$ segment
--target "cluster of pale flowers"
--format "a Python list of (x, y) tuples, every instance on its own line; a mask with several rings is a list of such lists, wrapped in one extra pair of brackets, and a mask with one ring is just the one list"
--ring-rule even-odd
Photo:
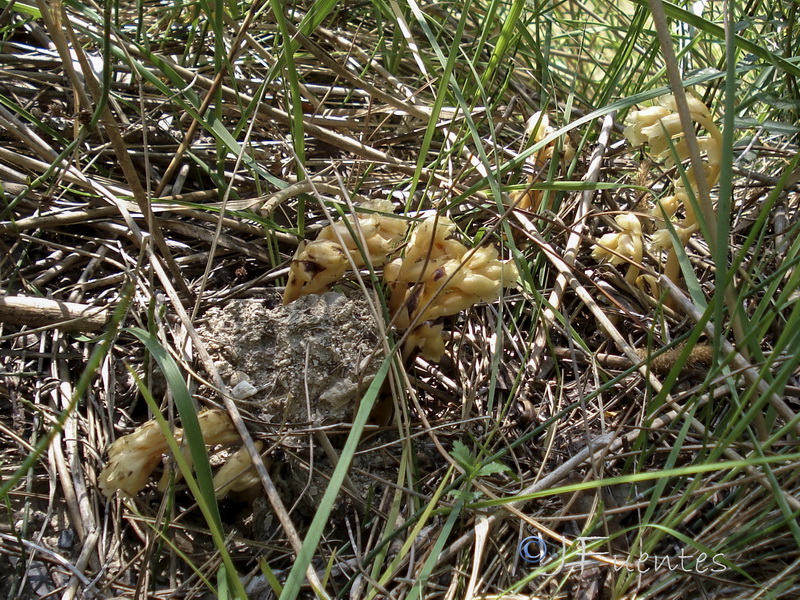
[(404, 349), (406, 353), (418, 349), (427, 360), (438, 361), (443, 353), (442, 325), (431, 323), (441, 317), (455, 315), (480, 302), (492, 302), (498, 298), (502, 288), (513, 285), (517, 277), (517, 271), (512, 261), (500, 261), (497, 250), (492, 246), (484, 246), (469, 250), (462, 242), (451, 237), (456, 225), (446, 217), (434, 215), (422, 222), (413, 233), (403, 255), (389, 262), (384, 269), (384, 277), (391, 291), (389, 305), (398, 328), (404, 330), (416, 324), (407, 337)]
[(382, 266), (395, 251), (406, 235), (408, 225), (407, 221), (393, 214), (394, 208), (390, 200), (363, 203), (360, 208), (366, 212), (360, 213), (356, 219), (349, 218), (330, 225), (322, 229), (315, 240), (299, 246), (291, 265), (287, 285), (284, 292), (283, 303), (287, 304), (302, 296), (323, 293), (342, 278), (352, 263), (357, 268), (364, 267), (368, 260), (374, 267)]
[[(169, 452), (169, 445), (162, 429), (155, 420), (149, 420), (132, 433), (117, 439), (108, 449), (109, 460), (99, 475), (99, 488), (109, 498), (117, 489), (132, 497), (146, 486), (152, 473), (161, 462), (164, 455)], [(215, 474), (213, 480), (217, 498), (223, 498), (231, 491), (240, 492), (258, 485), (259, 479), (246, 448), (240, 448), (231, 455)], [(198, 419), (204, 442), (208, 447), (227, 446), (241, 443), (241, 439), (227, 412), (217, 409), (200, 412)], [(169, 474), (166, 470), (158, 486), (159, 491), (165, 491), (169, 482)], [(184, 445), (182, 452), (188, 466), (193, 466), (189, 447)], [(183, 431), (178, 428), (171, 433), (179, 445), (183, 439)], [(181, 475), (179, 471), (175, 473), (175, 480), (179, 482)], [(260, 451), (263, 443), (256, 441), (256, 448)]]
[[(686, 245), (693, 233), (699, 229), (695, 207), (698, 201), (697, 176), (692, 166), (679, 170), (672, 186), (672, 194), (656, 200), (646, 217), (655, 220), (656, 228), (650, 239), (650, 245), (654, 250), (669, 249), (665, 273), (674, 281), (677, 277), (677, 263), (672, 236), (667, 226), (669, 220), (682, 245)], [(632, 146), (648, 144), (648, 153), (654, 160), (662, 160), (668, 168), (687, 160), (690, 153), (673, 94), (660, 98), (659, 104), (630, 112), (624, 134)], [(639, 270), (635, 265), (641, 262), (643, 250), (643, 233), (639, 217), (632, 213), (623, 213), (614, 218), (621, 230), (601, 236), (593, 252), (594, 258), (614, 264), (631, 262), (625, 278), (630, 282), (654, 284), (649, 277), (637, 277)], [(686, 95), (692, 121), (703, 128), (707, 134), (697, 137), (697, 144), (703, 158), (703, 176), (709, 190), (716, 184), (720, 171), (722, 135), (705, 104), (693, 95)], [(686, 217), (675, 221), (675, 215), (682, 206)]]
[(394, 258), (407, 234), (408, 221), (393, 214), (393, 205), (389, 200), (362, 204), (361, 208), (368, 210), (323, 228), (316, 239), (300, 248), (293, 259), (283, 300), (286, 304), (304, 295), (324, 292), (341, 279), (350, 266), (363, 267), (369, 262), (373, 267), (384, 267), (384, 279), (391, 289), (390, 307), (396, 328), (408, 331), (403, 349), (406, 355), (418, 349), (427, 360), (438, 361), (444, 352), (443, 325), (432, 323), (438, 318), (457, 314), (481, 301), (490, 302), (497, 299), (503, 286), (512, 286), (518, 276), (513, 263), (501, 261), (495, 248), (486, 246), (471, 250), (452, 236), (455, 226), (447, 217), (433, 215), (422, 221), (414, 230), (403, 252)]

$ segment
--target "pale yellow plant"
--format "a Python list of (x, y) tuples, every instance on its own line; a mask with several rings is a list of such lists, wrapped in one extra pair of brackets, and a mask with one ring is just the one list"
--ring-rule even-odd
[[(352, 263), (357, 268), (365, 266), (368, 262), (375, 267), (381, 266), (387, 262), (405, 236), (408, 222), (392, 214), (394, 207), (389, 200), (362, 203), (361, 207), (372, 212), (359, 214), (356, 218), (351, 217), (327, 226), (320, 231), (316, 240), (300, 245), (290, 267), (289, 278), (284, 292), (283, 303), (287, 304), (305, 295), (323, 293), (342, 278)], [(359, 249), (359, 242), (366, 255)]]
[(407, 339), (406, 348), (421, 348), (432, 357), (442, 349), (441, 328), (425, 327), (425, 323), (446, 316), (454, 315), (480, 302), (492, 302), (498, 298), (502, 288), (515, 284), (518, 274), (512, 261), (501, 261), (495, 247), (485, 246), (471, 251), (459, 241), (450, 237), (456, 226), (446, 217), (432, 216), (424, 221), (414, 232), (403, 256), (387, 264), (384, 270), (384, 278), (391, 288), (390, 307), (398, 329), (407, 329), (413, 322), (418, 324)]
[(338, 243), (327, 240), (315, 240), (299, 246), (290, 267), (289, 276), (283, 297), (283, 304), (287, 304), (304, 295), (322, 293), (328, 290), (331, 286), (342, 278), (348, 267), (348, 261), (346, 253)]
[(613, 265), (617, 265), (630, 262), (625, 278), (630, 283), (634, 283), (639, 272), (637, 265), (641, 263), (643, 255), (643, 234), (641, 224), (638, 218), (633, 213), (623, 213), (616, 216), (615, 220), (621, 229), (621, 231), (603, 235), (598, 241), (591, 255), (597, 260), (608, 262)]
[[(658, 160), (663, 160), (668, 167), (687, 160), (690, 153), (674, 96), (669, 95), (660, 98), (658, 105), (631, 112), (628, 117), (629, 124), (624, 133), (632, 146), (649, 144), (648, 154)], [(651, 236), (651, 246), (655, 249), (667, 249), (668, 253), (664, 274), (677, 283), (681, 274), (672, 236), (666, 226), (666, 220), (672, 221), (679, 208), (683, 206), (685, 217), (672, 223), (680, 244), (686, 245), (691, 237), (699, 228), (694, 202), (704, 201), (698, 197), (697, 178), (694, 168), (690, 166), (684, 170), (679, 169), (679, 174), (673, 182), (673, 194), (659, 199), (650, 212), (657, 224), (657, 231)], [(706, 189), (711, 189), (719, 179), (722, 143), (722, 135), (706, 105), (696, 97), (686, 94), (691, 120), (705, 131), (707, 135), (697, 136), (697, 144), (702, 156), (702, 176), (705, 180)], [(623, 234), (611, 234), (600, 239), (599, 243), (608, 247), (614, 235), (642, 236), (633, 229), (627, 230), (623, 224)], [(633, 248), (632, 239), (623, 242), (623, 247)], [(596, 248), (595, 257), (605, 258), (603, 251)], [(628, 281), (633, 271), (629, 269), (627, 277)]]
[(323, 292), (341, 278), (346, 270), (348, 253), (357, 267), (367, 264), (353, 234), (359, 235), (361, 244), (373, 266), (384, 265), (384, 278), (391, 291), (389, 306), (398, 329), (405, 330), (415, 323), (415, 330), (409, 333), (404, 349), (406, 356), (416, 348), (429, 360), (438, 361), (444, 351), (441, 325), (426, 323), (444, 316), (454, 315), (482, 301), (489, 302), (496, 300), (503, 286), (512, 285), (518, 276), (513, 263), (500, 261), (496, 248), (486, 246), (470, 252), (466, 245), (451, 237), (456, 227), (448, 218), (433, 216), (425, 220), (416, 227), (401, 257), (389, 260), (406, 234), (407, 222), (391, 215), (392, 203), (385, 201), (362, 206), (376, 212), (359, 215), (357, 224), (351, 219), (325, 227), (317, 239), (299, 250), (292, 264), (284, 298), (285, 304), (303, 295)]
[(445, 345), (443, 337), (443, 324), (434, 324), (427, 322), (418, 326), (408, 333), (403, 346), (403, 354), (405, 358), (409, 356), (417, 349), (422, 357), (432, 362), (439, 362), (445, 351)]
[[(667, 166), (675, 165), (675, 154), (680, 162), (689, 159), (689, 151), (673, 94), (660, 98), (659, 105), (631, 112), (628, 118), (629, 125), (624, 132), (631, 145), (636, 146), (646, 143), (650, 145), (648, 152), (654, 158), (664, 160)], [(687, 100), (692, 120), (706, 131), (707, 135), (697, 137), (698, 148), (704, 156), (703, 168), (708, 189), (714, 186), (719, 178), (722, 144), (722, 135), (706, 105), (696, 97), (687, 94)], [(697, 229), (697, 218), (690, 196), (697, 197), (697, 179), (693, 169), (690, 165), (685, 172), (685, 178), (678, 176), (674, 182), (674, 195), (667, 200), (662, 200), (662, 205), (668, 201), (674, 205), (666, 211), (673, 216), (677, 210), (677, 204), (682, 204), (687, 215), (680, 225), (689, 235)], [(653, 215), (661, 217), (660, 211), (656, 208)]]
[(152, 473), (161, 461), (163, 454), (168, 451), (169, 446), (157, 422), (149, 421), (130, 434), (119, 438), (108, 449), (108, 462), (100, 474), (98, 482), (101, 492), (109, 498), (115, 491), (120, 490), (131, 496), (135, 495), (146, 486)]
[[(260, 486), (260, 479), (247, 448), (243, 446), (230, 456), (214, 476), (213, 480), (216, 498), (221, 499), (225, 497), (231, 492), (243, 492)], [(263, 442), (257, 441), (253, 443), (258, 453), (263, 449)], [(266, 464), (268, 459), (264, 459)]]
[[(155, 420), (150, 420), (139, 427), (132, 433), (117, 439), (108, 449), (108, 462), (101, 472), (99, 478), (99, 488), (109, 498), (115, 491), (120, 490), (131, 496), (135, 495), (145, 487), (151, 475), (169, 449), (167, 440), (158, 424)], [(240, 437), (227, 413), (218, 409), (202, 411), (197, 417), (205, 444), (212, 446), (240, 442)], [(182, 442), (184, 432), (180, 429), (176, 429), (173, 434), (177, 442)], [(191, 468), (191, 456), (185, 447), (184, 456)], [(158, 487), (162, 492), (166, 483), (162, 480)]]
[(490, 302), (497, 299), (502, 287), (513, 285), (517, 277), (516, 269), (511, 261), (499, 261), (497, 249), (488, 245), (471, 252), (460, 242), (449, 237), (455, 225), (447, 218), (433, 216), (424, 221), (412, 236), (404, 256), (389, 263), (384, 270), (385, 279), (392, 289), (390, 305), (397, 315), (395, 323), (403, 330), (413, 321), (421, 322), (455, 314), (481, 301)]
[[(367, 254), (370, 264), (375, 267), (384, 265), (406, 235), (408, 224), (405, 220), (393, 215), (394, 208), (390, 200), (380, 200), (379, 201), (363, 203), (360, 208), (375, 212), (369, 213), (360, 213), (356, 220), (351, 217), (323, 228), (318, 235), (317, 240), (326, 240), (336, 243), (341, 239), (344, 243), (344, 247), (350, 254), (356, 267), (364, 267), (367, 263), (353, 234), (360, 238), (360, 242)], [(354, 224), (357, 219), (358, 225)]]
[[(526, 127), (526, 133), (534, 144), (539, 143), (547, 137), (555, 132), (555, 128), (550, 125), (550, 120), (548, 114), (541, 111), (536, 111), (528, 120)], [(539, 150), (535, 156), (535, 162), (537, 166), (543, 166), (546, 160), (552, 158), (555, 144), (554, 140)]]
[[(198, 413), (198, 421), (205, 445), (212, 446), (232, 444), (240, 441), (240, 437), (232, 421), (227, 413), (220, 409), (209, 409)], [(169, 471), (165, 470), (157, 486), (159, 491), (164, 492), (169, 484), (170, 475)], [(191, 468), (193, 464), (190, 448), (185, 444), (182, 449), (182, 454), (187, 464)], [(183, 440), (183, 431), (178, 428), (174, 434), (178, 443)], [(183, 477), (179, 470), (175, 474), (175, 482), (181, 481)]]

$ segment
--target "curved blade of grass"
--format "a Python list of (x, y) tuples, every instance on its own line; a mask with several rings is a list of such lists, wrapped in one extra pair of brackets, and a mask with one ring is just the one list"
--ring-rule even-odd
[[(290, 126), (294, 151), (298, 162), (297, 167), (300, 176), (304, 176), (305, 154), (304, 128), (302, 98), (300, 91), (299, 77), (294, 60), (294, 54), (299, 44), (292, 39), (284, 12), (284, 4), (278, 0), (270, 0), (270, 5), (281, 36), (281, 46), (282, 62), (276, 65), (271, 72), (272, 77), (282, 67), (288, 81), (291, 100), (289, 110), (292, 117)], [(304, 210), (298, 210), (298, 217), (300, 221), (298, 228), (302, 234), (303, 229), (302, 224)]]
[(344, 447), (341, 452), (339, 460), (303, 542), (301, 550), (297, 556), (284, 586), (280, 600), (294, 600), (298, 595), (308, 567), (317, 549), (337, 496), (345, 478), (369, 416), (394, 359), (398, 347), (394, 346), (383, 362), (362, 399)]
[[(294, 59), (299, 43), (290, 35), (290, 27), (284, 13), (284, 4), (277, 0), (269, 0), (271, 8), (281, 36), (280, 59), (273, 68), (268, 79), (272, 79), (277, 72), (282, 69), (288, 81), (291, 101), (289, 108), (292, 143), (297, 164), (298, 178), (305, 177), (305, 144), (303, 102), (300, 87), (300, 79)], [(312, 4), (311, 8), (300, 23), (298, 30), (308, 37), (319, 26), (336, 4), (336, 0), (320, 0)], [(297, 229), (300, 236), (304, 236), (305, 207), (303, 197), (298, 199), (297, 216)]]
[[(659, 523), (680, 523), (684, 516), (680, 511), (683, 507), (692, 497), (692, 492), (701, 485), (703, 481), (701, 477), (697, 476), (684, 487), (682, 479), (664, 478), (657, 481), (650, 493), (650, 501), (645, 513), (634, 528), (636, 534), (630, 548), (636, 548), (641, 553), (649, 553), (656, 547), (663, 537), (658, 528), (655, 535), (647, 529), (648, 525), (652, 524), (668, 485), (676, 489), (683, 488), (681, 498), (670, 509), (667, 515), (658, 515)], [(688, 413), (676, 437), (663, 468), (668, 469), (674, 467), (683, 451), (684, 443), (691, 430), (691, 421), (697, 408), (697, 403), (690, 403)], [(622, 574), (622, 579), (632, 580), (636, 575), (632, 573)]]
[[(191, 569), (200, 580), (212, 593), (216, 593), (213, 584), (199, 568), (193, 563), (191, 559), (179, 546), (176, 542), (165, 535), (165, 531), (168, 527), (170, 523), (166, 523), (166, 527), (155, 527), (151, 521), (137, 511), (132, 502), (128, 509), (138, 518), (173, 552)], [(132, 376), (140, 390), (147, 387), (135, 371), (128, 365), (128, 371)]]
[(178, 410), (184, 434), (184, 443), (188, 445), (193, 462), (194, 474), (183, 456), (182, 452), (158, 406), (146, 386), (139, 386), (142, 394), (164, 434), (176, 461), (206, 520), (215, 545), (227, 569), (228, 580), (237, 598), (245, 599), (246, 595), (226, 547), (219, 509), (214, 490), (213, 477), (204, 440), (197, 416), (197, 411), (178, 365), (156, 337), (147, 331), (137, 328), (126, 329), (142, 342), (161, 368)]
[(62, 134), (45, 123), (40, 119), (34, 116), (33, 114), (4, 95), (0, 94), (0, 105), (4, 106), (9, 110), (31, 124), (37, 131), (43, 133), (57, 141), (61, 144), (65, 146), (70, 143)]
[(42, 19), (42, 14), (38, 7), (26, 0), (19, 0), (10, 2), (7, 0), (0, 0), (0, 6), (4, 11), (13, 6), (14, 12), (30, 16), (38, 20)]
[[(408, 554), (412, 547), (417, 541), (420, 533), (430, 518), (437, 504), (439, 499), (443, 493), (452, 474), (453, 468), (451, 465), (412, 530), (407, 537), (401, 548), (386, 569), (383, 575), (379, 581), (379, 587), (374, 587), (366, 597), (366, 600), (372, 600), (396, 573), (396, 570)], [(463, 504), (459, 501), (450, 516), (452, 519), (453, 514), (460, 514)], [(432, 554), (435, 563), (438, 553)]]
[(431, 573), (436, 565), (439, 556), (444, 549), (449, 536), (457, 521), (461, 516), (463, 505), (463, 501), (458, 501), (449, 515), (439, 534), (439, 535), (430, 553), (417, 577), (415, 582), (407, 597), (407, 600), (415, 600), (424, 593), (426, 585)]
[(705, 554), (709, 557), (719, 558), (721, 562), (728, 568), (735, 571), (741, 575), (747, 578), (756, 584), (758, 583), (751, 575), (733, 563), (725, 557), (724, 553), (717, 552), (694, 539), (687, 536), (674, 529), (657, 524), (648, 524), (647, 527), (660, 530), (669, 535), (681, 541), (685, 544)]
[[(154, 86), (165, 96), (170, 98), (202, 126), (216, 141), (221, 142), (228, 151), (237, 157), (241, 152), (240, 144), (235, 140), (226, 126), (212, 113), (201, 115), (198, 110), (203, 101), (191, 86), (187, 86), (184, 78), (173, 66), (169, 60), (150, 50), (147, 46), (139, 45), (127, 39), (123, 33), (115, 31), (114, 36), (135, 47), (137, 53), (153, 67), (151, 67), (116, 45), (110, 46), (110, 51), (115, 60), (126, 63), (150, 84)], [(245, 152), (242, 157), (242, 162), (254, 173), (280, 188), (284, 188), (287, 184), (277, 178), (259, 164), (249, 153)], [(86, 28), (80, 28), (81, 32), (93, 38), (100, 45), (103, 41), (103, 37), (93, 30)], [(85, 8), (85, 15), (97, 23), (99, 17), (94, 13)], [(171, 86), (164, 82), (162, 78), (166, 78)]]
[(791, 453), (783, 455), (747, 458), (743, 460), (714, 462), (669, 469), (611, 477), (562, 486), (522, 496), (514, 496), (474, 502), (470, 504), (469, 508), (476, 509), (492, 507), (501, 507), (505, 504), (513, 502), (533, 500), (539, 498), (631, 483), (656, 480), (667, 477), (680, 477), (696, 474), (741, 469), (748, 466), (756, 466), (790, 461), (795, 462), (800, 461), (800, 453)]
[(409, 201), (413, 196), (428, 155), (433, 137), (437, 129), (440, 112), (448, 95), (448, 83), (451, 79), (456, 60), (459, 55), (458, 51), (465, 24), (465, 20), (470, 2), (467, 2), (456, 29), (448, 57), (444, 65), (438, 89), (432, 106), (428, 124), (423, 137), (409, 195)]
[(641, 6), (636, 8), (636, 12), (629, 25), (625, 37), (616, 52), (601, 84), (592, 100), (593, 106), (604, 106), (617, 93), (617, 87), (621, 81), (624, 85), (628, 83), (625, 79), (633, 69), (628, 63), (631, 57), (635, 57), (640, 62), (648, 59), (635, 51), (648, 17), (648, 11)]
[(270, 567), (265, 558), (261, 558), (259, 561), (259, 566), (261, 571), (273, 592), (276, 596), (280, 596), (283, 589), (275, 574)]
[[(408, 473), (409, 464), (413, 459), (409, 458), (412, 452), (410, 445), (406, 444), (403, 448), (400, 465), (396, 482), (397, 487), (388, 514), (387, 523), (397, 523), (404, 507), (402, 490), (405, 485), (407, 476), (411, 477)], [(396, 533), (399, 529), (405, 530), (401, 527), (392, 529), (386, 532), (384, 538), (370, 554), (369, 559), (365, 561), (365, 564), (371, 564), (372, 568), (370, 573), (370, 577), (375, 580), (379, 578), (389, 553), (390, 543), (395, 537)]]
[[(470, 105), (465, 99), (459, 82), (451, 74), (449, 80), (443, 81), (441, 85), (449, 87), (457, 105), (464, 116), (464, 123), (474, 144), (474, 151), (477, 155), (487, 175), (484, 179), (488, 184), (499, 207), (502, 207), (502, 198), (500, 190), (499, 173), (493, 163), (489, 161), (484, 143), (473, 118)], [(446, 71), (450, 60), (446, 58), (436, 38), (430, 28), (425, 16), (416, 2), (409, 2), (409, 6), (438, 60), (440, 67)], [(475, 67), (472, 63), (467, 62), (465, 66), (470, 70), (478, 90), (476, 97), (488, 98)], [(511, 239), (511, 233), (506, 223), (502, 223), (507, 235)], [(490, 104), (487, 99), (486, 104)], [(493, 175), (497, 172), (497, 176)]]
[(490, 57), (486, 69), (481, 78), (481, 83), (484, 88), (489, 80), (490, 80), (500, 64), (505, 58), (513, 37), (516, 35), (516, 29), (520, 22), (520, 16), (526, 4), (526, 0), (515, 0), (510, 7), (507, 17), (504, 21), (499, 37)]
[[(522, 167), (527, 159), (553, 141), (584, 124), (611, 113), (625, 110), (635, 105), (658, 97), (670, 92), (670, 88), (666, 85), (655, 89), (634, 94), (597, 109), (557, 129), (513, 158), (495, 167), (493, 171), (497, 177), (501, 177), (510, 171)], [(482, 190), (496, 180), (492, 177), (488, 182), (485, 178), (479, 180), (458, 196), (454, 197), (453, 201), (461, 201)], [(713, 72), (715, 73), (706, 73), (685, 79), (684, 86), (688, 87), (722, 78), (724, 73)], [(482, 146), (477, 148), (480, 152)]]

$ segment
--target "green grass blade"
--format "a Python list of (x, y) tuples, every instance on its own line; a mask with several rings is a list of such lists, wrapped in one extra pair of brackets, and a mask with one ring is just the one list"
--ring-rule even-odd
[(226, 547), (219, 508), (215, 495), (212, 473), (204, 440), (197, 416), (197, 410), (179, 367), (175, 361), (156, 337), (147, 331), (137, 328), (132, 328), (127, 330), (142, 342), (161, 368), (178, 409), (184, 434), (184, 442), (189, 448), (193, 463), (194, 473), (185, 460), (178, 444), (169, 429), (169, 425), (161, 414), (157, 404), (147, 389), (141, 384), (140, 389), (151, 410), (165, 434), (171, 450), (206, 520), (214, 542), (227, 569), (229, 583), (237, 598), (244, 600), (246, 595)]
[(302, 547), (293, 565), (280, 596), (281, 600), (294, 600), (299, 593), (307, 568), (317, 550), (318, 545), (351, 462), (373, 406), (379, 394), (381, 387), (389, 372), (396, 348), (394, 347), (382, 364), (361, 401), (351, 429), (335, 469), (303, 542)]

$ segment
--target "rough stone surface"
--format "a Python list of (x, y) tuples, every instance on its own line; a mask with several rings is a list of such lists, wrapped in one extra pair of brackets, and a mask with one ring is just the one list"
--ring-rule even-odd
[(381, 362), (382, 352), (369, 359), (375, 347), (379, 345), (376, 324), (364, 300), (350, 298), (340, 293), (305, 296), (285, 306), (271, 300), (233, 300), (225, 306), (210, 309), (207, 314), (207, 322), (200, 332), (222, 375), (231, 387), (247, 380), (257, 391), (238, 400), (241, 407), (266, 424), (309, 424), (318, 425), (352, 421), (354, 402), (372, 380)]

